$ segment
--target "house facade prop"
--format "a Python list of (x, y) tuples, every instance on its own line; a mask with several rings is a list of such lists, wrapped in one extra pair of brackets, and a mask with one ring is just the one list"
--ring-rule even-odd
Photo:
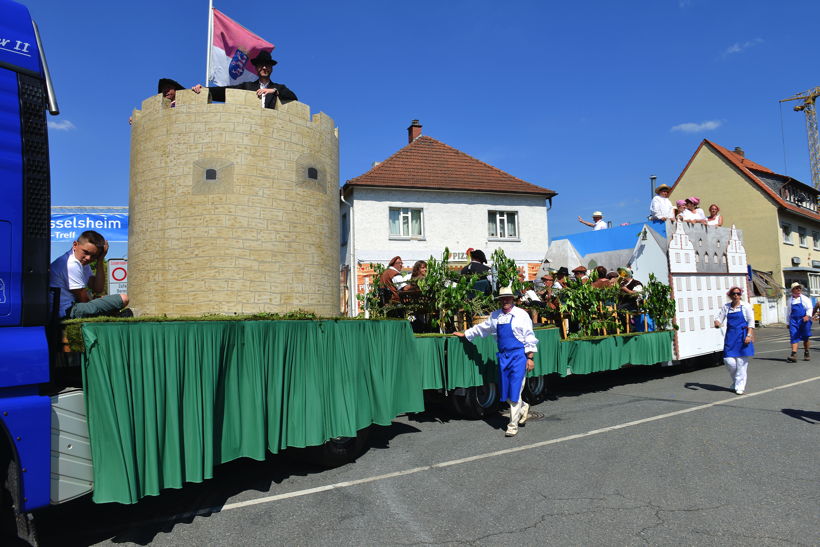
[(725, 224), (741, 227), (745, 234), (745, 243), (749, 262), (755, 270), (769, 272), (774, 281), (783, 288), (796, 281), (809, 288), (806, 292), (814, 301), (820, 294), (820, 212), (818, 208), (819, 191), (812, 187), (788, 176), (780, 174), (745, 157), (744, 151), (738, 147), (731, 151), (708, 140), (703, 140), (673, 186), (670, 199), (682, 199), (694, 195), (701, 198), (704, 212), (712, 202), (720, 207)]
[(523, 269), (528, 279), (533, 279), (540, 265), (547, 240), (547, 203), (557, 194), (552, 190), (524, 181), (421, 133), (422, 126), (415, 119), (408, 129), (408, 144), (363, 174), (347, 181), (341, 189), (341, 237), (340, 258), (347, 296), (342, 309), (353, 316), (360, 312), (356, 294), (363, 294), (373, 279), (372, 263), (386, 264), (394, 255), (402, 256), (406, 274), (417, 260), (426, 260), (431, 256), (439, 259), (446, 246), (451, 252), (451, 264), (466, 264), (469, 260), (466, 254), (467, 248), (482, 249), (488, 258), (499, 247)]

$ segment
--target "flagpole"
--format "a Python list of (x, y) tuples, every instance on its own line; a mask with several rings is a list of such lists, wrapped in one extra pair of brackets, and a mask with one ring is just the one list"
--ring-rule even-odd
[(205, 87), (209, 86), (210, 69), (211, 69), (210, 63), (211, 57), (211, 47), (213, 39), (213, 0), (209, 0), (208, 32), (207, 44), (206, 53), (206, 68)]

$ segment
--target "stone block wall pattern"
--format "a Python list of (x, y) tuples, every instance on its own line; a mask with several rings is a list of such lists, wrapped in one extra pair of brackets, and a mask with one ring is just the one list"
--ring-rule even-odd
[(158, 94), (147, 99), (133, 113), (131, 148), (129, 212), (129, 296), (136, 314), (174, 316), (271, 312), (282, 313), (300, 309), (331, 317), (339, 314), (339, 255), (338, 132), (331, 118), (322, 113), (311, 116), (309, 106), (295, 102), (264, 110), (253, 91), (227, 90), (225, 103), (208, 103), (208, 95), (179, 90), (174, 108)]

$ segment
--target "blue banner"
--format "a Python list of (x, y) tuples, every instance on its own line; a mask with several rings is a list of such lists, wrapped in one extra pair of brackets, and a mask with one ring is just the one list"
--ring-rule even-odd
[(78, 214), (51, 214), (51, 242), (73, 242), (83, 231), (94, 230), (101, 234), (109, 243), (116, 242), (127, 242), (128, 237), (128, 214), (113, 214), (99, 213), (89, 214), (82, 213)]

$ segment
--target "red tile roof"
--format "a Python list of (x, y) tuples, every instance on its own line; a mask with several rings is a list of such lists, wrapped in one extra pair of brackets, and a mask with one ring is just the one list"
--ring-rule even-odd
[(755, 185), (776, 202), (778, 206), (798, 214), (812, 219), (816, 221), (820, 221), (820, 214), (788, 202), (784, 199), (750, 170), (753, 170), (789, 178), (785, 175), (781, 175), (764, 166), (756, 163), (705, 138), (699, 146), (681, 173), (670, 191), (671, 195), (674, 190), (703, 146), (707, 145), (727, 160), (744, 175)]
[(549, 198), (558, 194), (552, 190), (526, 182), (428, 136), (422, 135), (417, 138), (384, 161), (363, 174), (347, 181), (342, 189), (359, 186), (391, 188), (454, 190), (478, 192), (494, 192), (538, 195)]

